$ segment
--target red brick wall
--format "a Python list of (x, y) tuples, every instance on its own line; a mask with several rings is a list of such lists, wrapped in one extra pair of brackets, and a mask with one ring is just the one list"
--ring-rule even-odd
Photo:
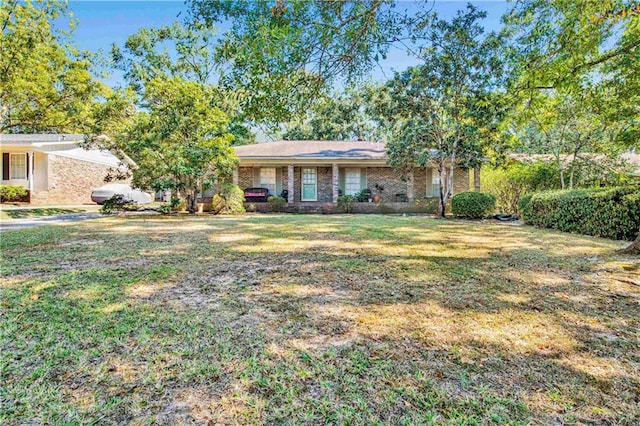
[(239, 167), (238, 172), (238, 186), (243, 190), (247, 188), (253, 187), (253, 167)]
[(38, 189), (34, 190), (31, 196), (31, 204), (36, 205), (53, 205), (92, 204), (91, 195), (92, 190), (105, 184), (104, 179), (108, 173), (109, 167), (107, 166), (49, 154), (48, 159), (48, 190)]
[[(403, 180), (400, 172), (390, 167), (367, 167), (367, 187), (371, 190), (373, 195), (380, 194), (385, 201), (391, 202), (395, 201), (395, 194), (407, 194), (407, 182)], [(377, 191), (375, 187), (376, 183), (380, 185), (385, 189), (381, 192)]]
[(464, 170), (457, 167), (454, 171), (454, 194), (461, 192), (467, 191), (470, 189), (469, 178), (469, 170)]

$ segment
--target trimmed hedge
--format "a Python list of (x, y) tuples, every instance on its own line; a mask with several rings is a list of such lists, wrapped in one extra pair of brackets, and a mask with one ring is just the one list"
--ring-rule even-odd
[(20, 201), (24, 200), (27, 195), (27, 191), (24, 187), (16, 185), (0, 185), (0, 201), (4, 202), (7, 201)]
[(287, 202), (283, 197), (275, 196), (269, 196), (267, 199), (267, 205), (269, 210), (273, 212), (281, 212), (286, 204), (287, 204)]
[(480, 192), (467, 191), (456, 194), (452, 198), (452, 212), (455, 216), (473, 219), (478, 219), (483, 218), (489, 214), (495, 209), (496, 199), (494, 195)]
[(567, 232), (579, 233), (589, 235), (618, 240), (634, 240), (640, 229), (640, 187), (636, 186), (593, 189), (585, 189), (543, 192), (525, 196), (521, 198), (519, 207), (525, 223), (544, 228), (552, 228)]

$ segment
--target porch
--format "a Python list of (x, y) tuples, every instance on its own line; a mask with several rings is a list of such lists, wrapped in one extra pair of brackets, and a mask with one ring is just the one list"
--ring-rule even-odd
[[(337, 203), (339, 195), (357, 195), (367, 190), (366, 196), (372, 200), (382, 201), (386, 204), (393, 203), (412, 203), (417, 200), (434, 198), (439, 195), (441, 182), (437, 173), (433, 168), (418, 169), (405, 176), (384, 163), (363, 165), (362, 163), (335, 162), (327, 164), (292, 164), (254, 163), (250, 165), (242, 164), (233, 171), (233, 182), (242, 189), (253, 188), (267, 188), (270, 195), (283, 196), (289, 205), (308, 205), (311, 209), (315, 204)], [(469, 191), (469, 171), (457, 168), (454, 177), (454, 192)], [(474, 178), (479, 184), (479, 171), (476, 171)], [(474, 185), (478, 191), (480, 185)]]

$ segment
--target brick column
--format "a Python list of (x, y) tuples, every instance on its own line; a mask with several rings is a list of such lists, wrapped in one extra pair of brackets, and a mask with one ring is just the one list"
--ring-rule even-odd
[(237, 166), (233, 168), (232, 182), (234, 185), (238, 185), (239, 183), (239, 170)]
[(333, 203), (337, 203), (338, 198), (339, 194), (339, 168), (337, 163), (333, 163), (332, 168), (332, 185)]
[(288, 179), (287, 183), (288, 189), (288, 202), (289, 204), (293, 204), (295, 199), (294, 186), (294, 166), (292, 165), (288, 165)]
[(478, 165), (474, 168), (474, 188), (475, 192), (480, 192), (481, 188), (480, 183), (480, 171), (481, 167), (482, 166)]
[(414, 200), (414, 173), (412, 169), (408, 174), (407, 179), (407, 198), (410, 203)]

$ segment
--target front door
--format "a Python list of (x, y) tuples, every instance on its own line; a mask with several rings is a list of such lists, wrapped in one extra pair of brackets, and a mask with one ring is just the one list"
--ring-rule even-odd
[(317, 173), (316, 168), (303, 168), (302, 170), (301, 201), (317, 201)]

